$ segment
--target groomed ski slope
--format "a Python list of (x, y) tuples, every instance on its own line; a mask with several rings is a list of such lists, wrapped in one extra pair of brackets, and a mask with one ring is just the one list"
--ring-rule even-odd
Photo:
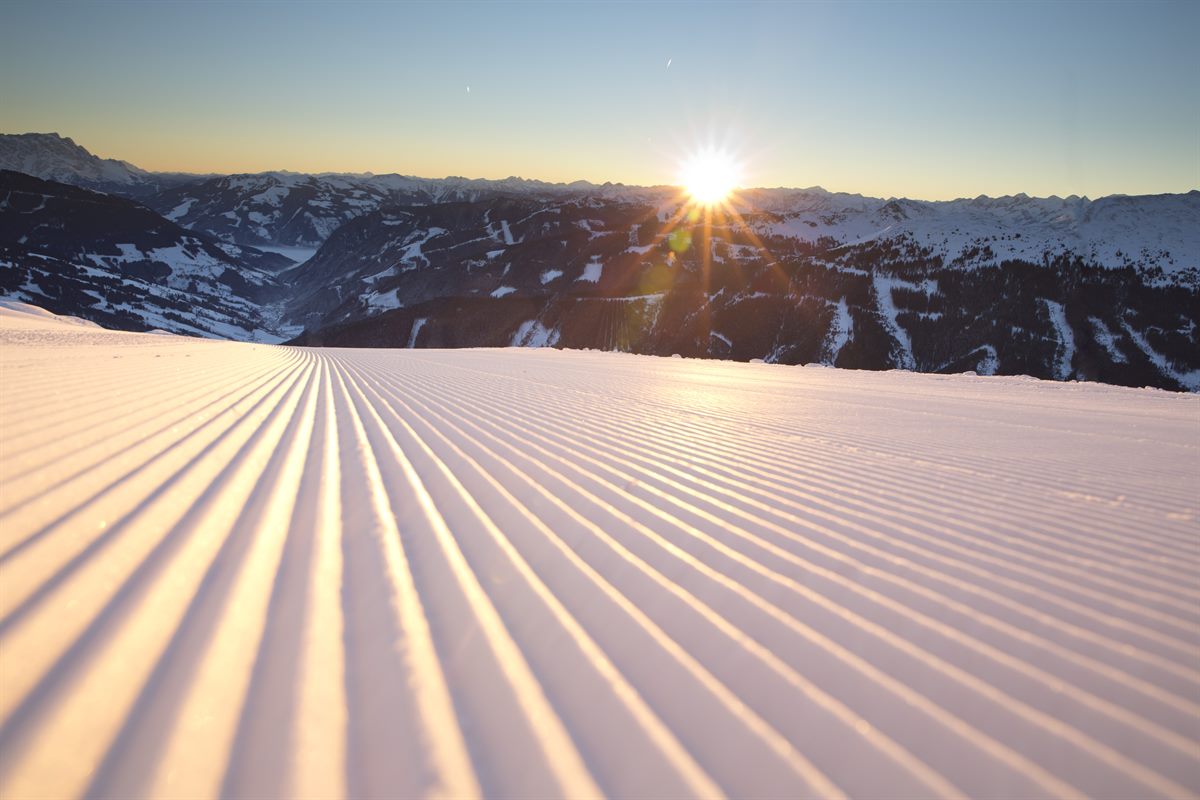
[(1017, 379), (860, 372), (545, 350), (316, 350), (115, 333), (16, 306), (0, 312), (0, 797), (683, 797), (1186, 797), (1200, 794), (1200, 398), (1164, 392)]

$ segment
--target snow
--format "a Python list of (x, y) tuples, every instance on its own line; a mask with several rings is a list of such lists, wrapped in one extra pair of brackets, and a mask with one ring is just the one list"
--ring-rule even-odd
[(1200, 392), (1200, 370), (1182, 370), (1173, 365), (1163, 354), (1156, 352), (1143, 334), (1136, 331), (1127, 322), (1122, 321), (1122, 327), (1134, 343), (1159, 370), (1163, 374), (1173, 379), (1190, 391), (1195, 392)]
[[(887, 238), (905, 238), (944, 256), (948, 262), (963, 258), (962, 267), (971, 268), (1016, 259), (1042, 264), (1043, 256), (1069, 251), (1104, 267), (1160, 266), (1168, 276), (1200, 266), (1200, 192), (1132, 197), (1115, 195), (1092, 200), (1078, 197), (1033, 198), (1023, 195), (933, 202), (905, 199), (880, 199), (814, 189), (798, 190), (753, 190), (742, 193), (738, 212), (753, 216), (755, 212), (774, 212), (751, 224), (759, 236), (781, 236), (809, 241), (828, 236), (847, 245)], [(967, 254), (989, 247), (992, 254), (978, 253), (968, 259)]]
[(403, 303), (398, 296), (398, 289), (390, 289), (385, 291), (372, 291), (361, 296), (361, 301), (368, 312), (373, 314), (403, 308)]
[(174, 222), (178, 222), (182, 218), (187, 215), (191, 208), (196, 202), (196, 198), (188, 198), (164, 215), (168, 219)]
[(511, 246), (516, 243), (509, 227), (509, 224), (507, 220), (501, 220), (500, 223), (502, 230), (503, 240), (506, 245)]
[(562, 270), (554, 269), (543, 271), (540, 275), (540, 280), (541, 284), (545, 285), (555, 280), (563, 275)]
[(120, 243), (115, 245), (120, 251), (120, 255), (114, 259), (127, 262), (143, 260), (145, 257), (139, 247), (133, 244), (127, 243)]
[(266, 189), (254, 195), (250, 198), (251, 202), (256, 202), (278, 208), (282, 206), (283, 202), (290, 194), (291, 189), (296, 185), (296, 181), (287, 181), (273, 184)]
[(530, 320), (522, 323), (514, 335), (511, 343), (513, 347), (530, 347), (534, 348), (551, 347), (560, 339), (559, 331), (548, 329), (543, 326), (541, 322), (536, 320)]
[(167, 247), (154, 248), (147, 252), (146, 258), (165, 264), (172, 269), (172, 274), (195, 270), (211, 275), (218, 275), (228, 267), (228, 263), (223, 263), (214, 257), (196, 247), (194, 240), (190, 244), (180, 243)]
[(445, 234), (448, 230), (438, 227), (431, 227), (427, 230), (416, 230), (409, 234), (404, 243), (405, 247), (400, 258), (404, 262), (416, 264), (418, 260), (428, 263), (422, 251), (422, 246), (435, 237)]
[(976, 367), (975, 371), (977, 374), (986, 376), (995, 375), (999, 369), (999, 358), (996, 349), (991, 345), (982, 345), (977, 352), (981, 353), (981, 358)]
[(150, 174), (123, 161), (97, 158), (72, 140), (54, 133), (27, 133), (23, 134), (0, 134), (0, 168), (14, 170), (46, 179), (85, 185), (112, 184), (131, 186), (145, 183)]
[(511, 286), (501, 286), (491, 292), (491, 296), (494, 298), (500, 298), (513, 293), (517, 290)]
[(1127, 363), (1127, 357), (1119, 348), (1116, 343), (1116, 339), (1113, 333), (1102, 320), (1096, 317), (1089, 317), (1089, 321), (1092, 326), (1095, 339), (1107, 352), (1114, 363)]
[(854, 326), (853, 321), (846, 298), (842, 297), (837, 304), (832, 322), (825, 341), (825, 352), (822, 362), (829, 365), (835, 365), (842, 348), (854, 338)]
[(1058, 343), (1055, 373), (1058, 380), (1065, 380), (1072, 374), (1073, 368), (1072, 364), (1075, 352), (1074, 334), (1066, 317), (1064, 306), (1058, 302), (1042, 299), (1056, 333)]
[(406, 347), (410, 349), (415, 347), (415, 343), (421, 330), (427, 322), (429, 318), (423, 317), (414, 320), (408, 341)]
[[(333, 231), (342, 225), (345, 220), (339, 217), (318, 217), (307, 211), (304, 214), (316, 235), (318, 242), (323, 242), (329, 238)], [(318, 205), (314, 202), (310, 201), (309, 205)]]
[(44, 321), (50, 320), (57, 324), (53, 327), (69, 325), (95, 329), (102, 329), (99, 325), (92, 321), (72, 316), (62, 315), (57, 315), (38, 306), (8, 299), (0, 299), (0, 319), (7, 323), (10, 319), (18, 324), (31, 322), (31, 317)]
[(585, 282), (598, 283), (602, 275), (604, 265), (598, 261), (593, 260), (586, 264), (582, 273), (576, 280), (578, 282)]
[(1183, 797), (1200, 794), (1199, 612), (1200, 396), (1019, 378), (884, 373), (541, 349), (443, 350), (304, 349), (107, 331), (8, 306), (0, 312), (0, 797), (364, 797), (368, 796)]
[(875, 274), (873, 280), (878, 308), (887, 329), (897, 343), (899, 350), (893, 352), (894, 361), (898, 368), (906, 370), (916, 369), (911, 340), (906, 330), (898, 323), (897, 316), (899, 311), (895, 305), (892, 290), (896, 288), (913, 288), (917, 285), (897, 279)]

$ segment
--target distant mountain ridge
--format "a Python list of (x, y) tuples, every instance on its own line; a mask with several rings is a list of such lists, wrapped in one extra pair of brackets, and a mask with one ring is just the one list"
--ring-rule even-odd
[[(696, 216), (678, 188), (405, 177), (290, 173), (188, 177), (168, 186), (130, 172), (130, 179), (84, 201), (62, 182), (0, 196), (0, 291), (16, 299), (112, 325), (297, 343), (396, 347), (557, 346), (859, 368), (1028, 375), (1200, 390), (1200, 191), (1172, 195), (1046, 198), (1019, 196), (936, 201), (873, 198), (821, 189), (753, 189), (736, 192), (731, 210)], [(29, 159), (21, 164), (60, 169), (72, 159)], [(85, 158), (78, 182), (93, 181), (99, 168)], [(290, 250), (303, 264), (259, 251), (256, 247)], [(37, 178), (1, 172), (10, 185)], [(96, 208), (113, 216), (98, 225)]]
[(71, 139), (55, 133), (0, 134), (0, 168), (21, 172), (45, 179), (75, 184), (91, 188), (101, 185), (114, 186), (133, 186), (150, 181), (150, 173), (123, 161), (97, 157)]
[(849, 246), (878, 240), (908, 238), (963, 267), (1014, 260), (1045, 262), (1068, 252), (1107, 268), (1132, 267), (1200, 285), (1200, 192), (1139, 196), (1113, 195), (1091, 200), (1085, 197), (1032, 198), (1026, 195), (935, 201), (872, 198), (813, 190), (751, 190), (739, 194), (738, 205), (759, 235), (815, 241), (825, 236)]
[(97, 157), (71, 139), (55, 133), (26, 133), (22, 134), (0, 134), (0, 168), (26, 174), (43, 179), (70, 184), (98, 191), (142, 198), (175, 184), (207, 177), (182, 173), (151, 173), (124, 161)]
[[(1169, 195), (1035, 198), (1023, 194), (940, 201), (869, 197), (812, 187), (805, 189), (770, 188), (739, 190), (733, 203), (758, 235), (814, 242), (827, 237), (847, 246), (884, 238), (909, 238), (964, 267), (1013, 259), (1042, 262), (1067, 252), (1104, 266), (1160, 270), (1166, 280), (1200, 282), (1200, 191)], [(386, 207), (476, 201), (509, 195), (550, 203), (585, 198), (604, 203), (616, 202), (666, 207), (678, 201), (678, 189), (669, 186), (643, 187), (585, 182), (551, 183), (514, 177), (496, 181), (455, 177), (435, 179), (389, 174), (271, 172), (217, 176), (148, 173), (124, 162), (97, 158), (78, 145), (55, 134), (0, 135), (0, 168), (137, 198), (183, 227), (204, 231), (225, 242), (260, 247), (319, 247), (339, 226), (363, 214)]]
[(286, 294), (274, 273), (291, 262), (284, 257), (218, 241), (203, 232), (186, 230), (132, 200), (0, 169), (0, 292), (6, 297), (36, 304), (54, 312), (80, 316), (110, 327), (137, 330), (159, 328), (187, 334), (242, 339), (276, 341), (282, 336), (272, 309)]
[(205, 230), (227, 241), (258, 246), (267, 245), (319, 247), (339, 225), (365, 213), (388, 206), (470, 201), (502, 196), (521, 196), (547, 201), (583, 195), (625, 199), (644, 196), (656, 190), (611, 185), (599, 186), (584, 183), (554, 184), (517, 178), (494, 180), (456, 178), (430, 179), (396, 175), (310, 174), (282, 172), (222, 176), (183, 184), (149, 197), (147, 202), (166, 216), (187, 226)]

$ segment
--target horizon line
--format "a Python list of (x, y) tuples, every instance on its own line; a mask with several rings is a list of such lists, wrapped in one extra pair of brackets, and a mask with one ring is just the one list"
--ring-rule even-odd
[[(304, 171), (285, 168), (251, 171), (207, 172), (173, 169), (146, 169), (128, 160), (99, 155), (76, 141), (55, 131), (44, 132), (28, 131), (17, 133), (0, 132), (0, 136), (53, 136), (78, 147), (99, 160), (119, 163), (147, 175), (186, 176), (202, 179), (213, 179), (243, 176), (290, 175), (313, 177), (359, 177), (372, 178), (393, 176), (419, 181), (439, 181), (456, 180), (485, 183), (501, 183), (508, 181), (542, 184), (551, 187), (571, 188), (582, 184), (594, 188), (613, 187), (632, 189), (682, 189), (681, 184), (665, 183), (629, 183), (609, 180), (601, 183), (584, 178), (567, 181), (554, 181), (541, 178), (531, 178), (513, 174), (500, 178), (471, 177), (451, 174), (441, 177), (431, 177), (395, 171), (388, 172), (335, 170)], [(1066, 194), (1032, 195), (1022, 192), (995, 195), (984, 192), (978, 194), (934, 199), (895, 194), (887, 196), (829, 189), (817, 184), (805, 187), (779, 184), (774, 186), (736, 186), (734, 192), (778, 191), (785, 192), (818, 192), (826, 194), (886, 201), (906, 200), (923, 203), (949, 203), (985, 199), (998, 200), (1010, 198), (1020, 198), (1036, 200), (1082, 200), (1093, 201), (1111, 197), (1136, 197), (1181, 196), (1200, 192), (1200, 186), (1180, 191), (1147, 192), (1143, 193), (1113, 192), (1091, 197), (1086, 194)]]

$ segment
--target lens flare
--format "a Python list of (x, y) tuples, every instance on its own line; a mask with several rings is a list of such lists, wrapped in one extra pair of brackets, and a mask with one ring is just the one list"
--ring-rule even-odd
[(712, 206), (724, 201), (736, 187), (740, 178), (740, 169), (734, 158), (727, 151), (716, 149), (705, 149), (692, 154), (684, 163), (681, 170), (681, 182), (688, 194), (695, 203), (706, 206)]

